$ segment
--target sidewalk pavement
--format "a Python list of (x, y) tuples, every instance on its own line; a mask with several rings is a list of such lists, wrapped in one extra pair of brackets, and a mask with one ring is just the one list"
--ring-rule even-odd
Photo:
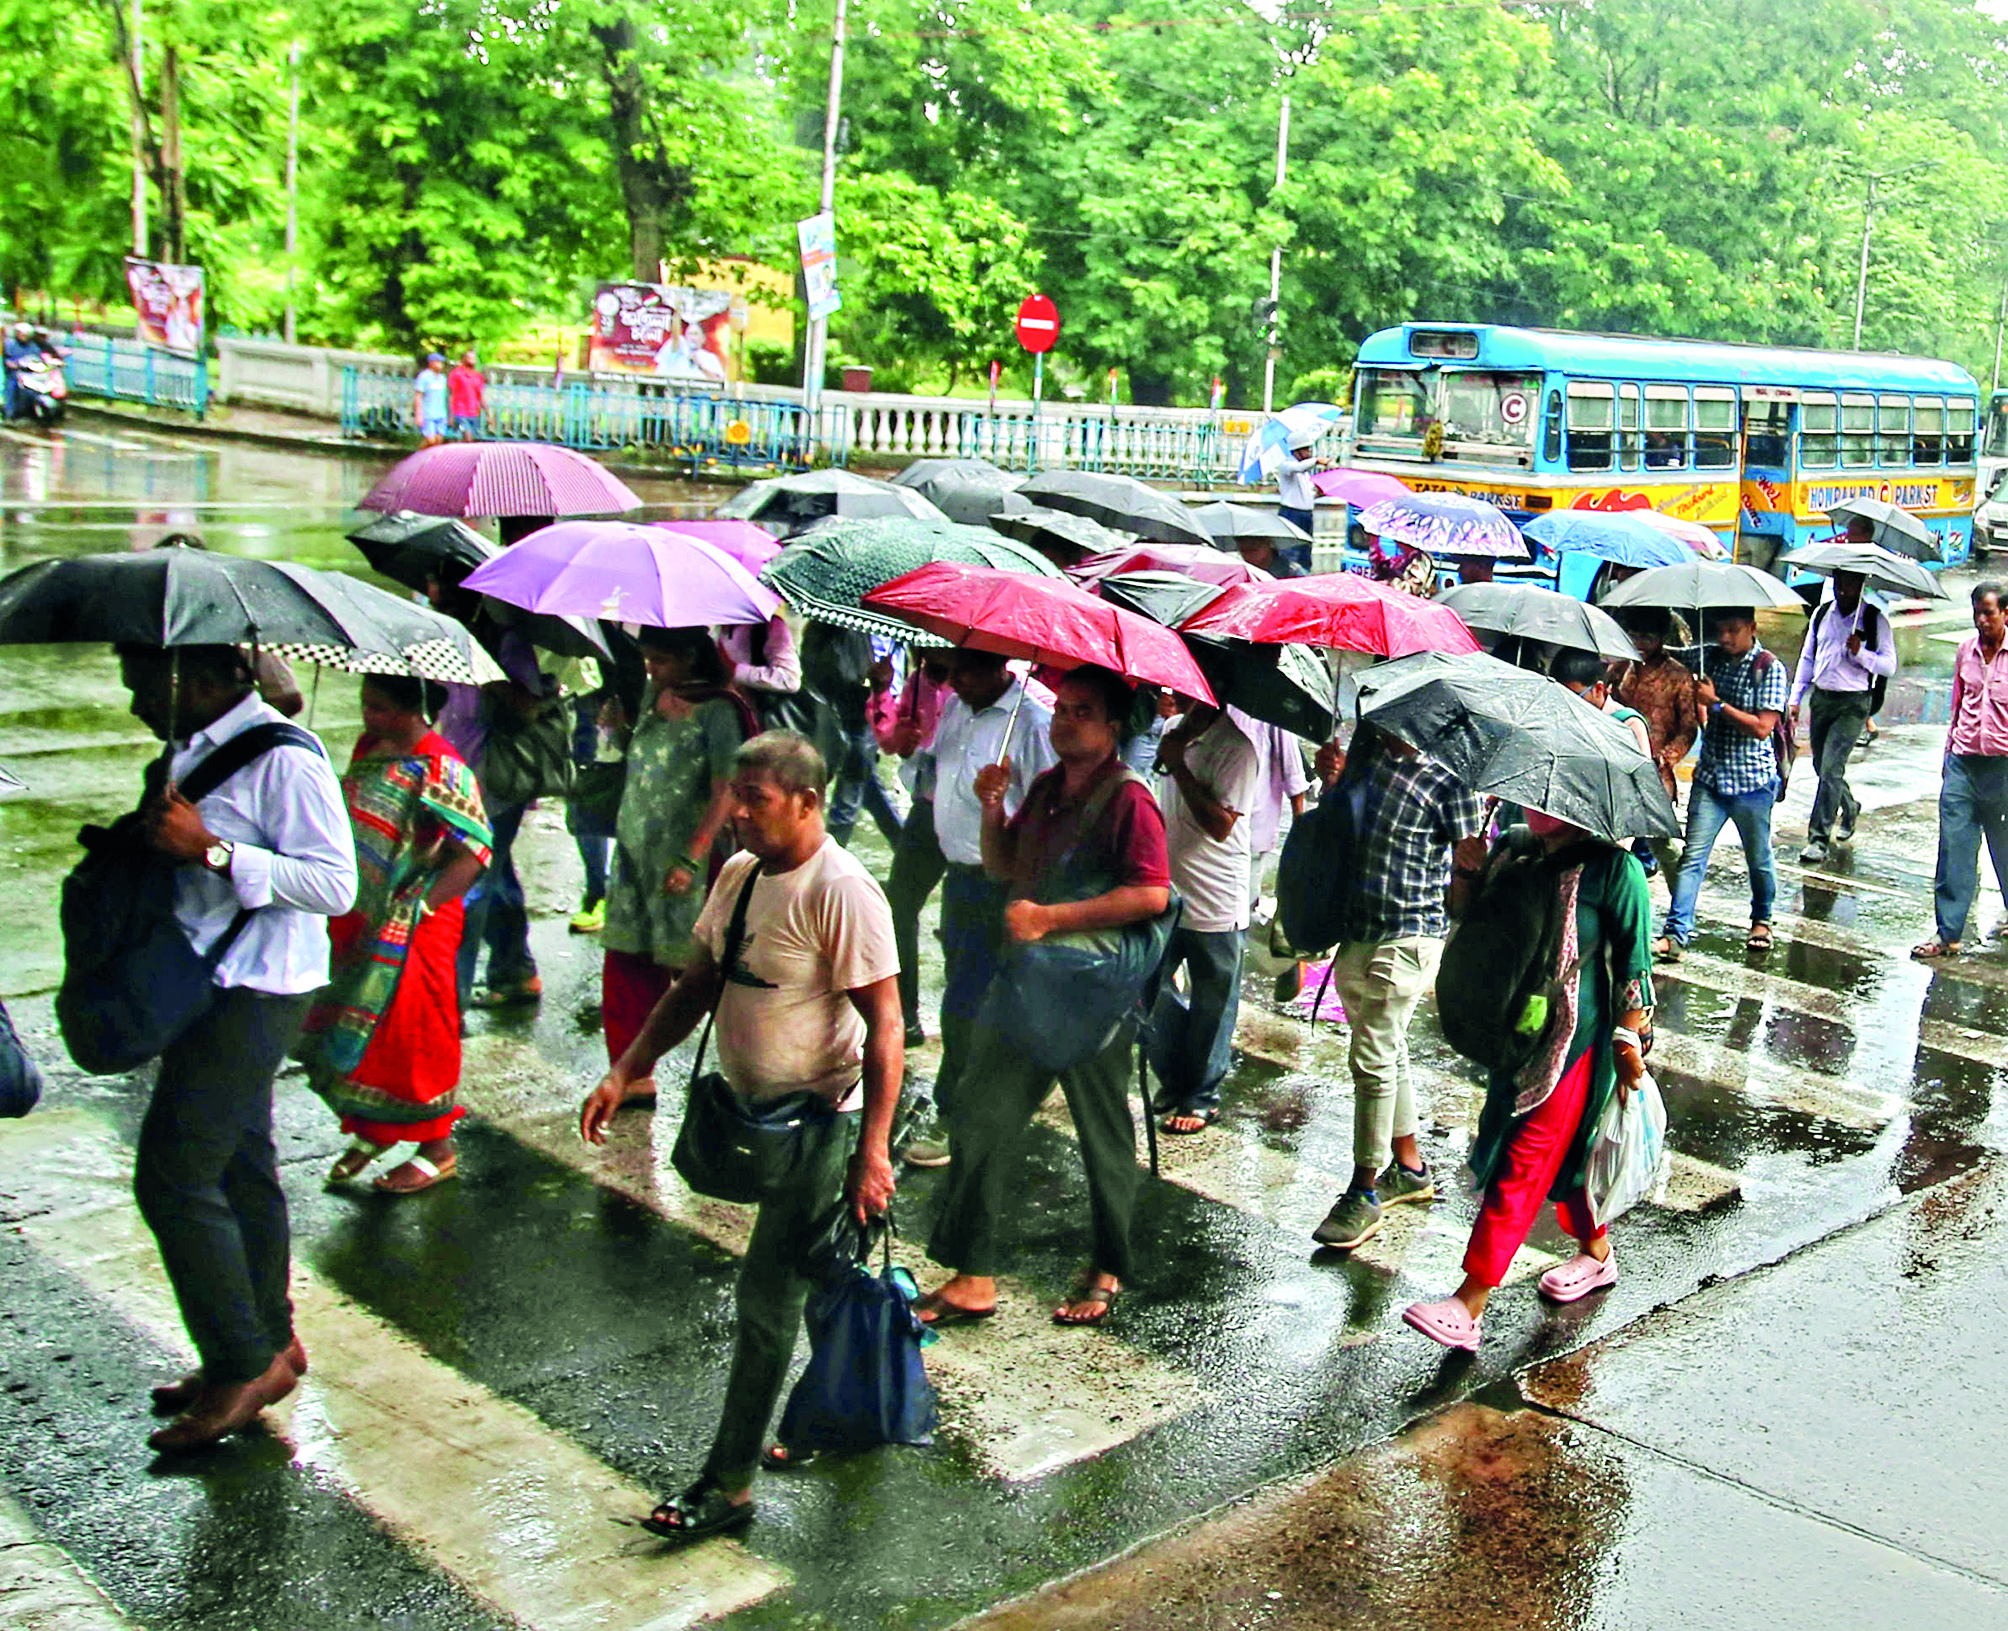
[(2008, 1551), (2001, 1545), (2008, 1484), (1999, 1309), (2008, 1299), (2008, 1167), (1998, 1163), (1961, 1176), (1767, 1269), (1716, 1285), (1609, 1338), (1519, 1377), (1521, 1398), (1457, 1406), (1318, 1478), (1278, 1487), (1116, 1562), (972, 1622), (994, 1631), (1262, 1627), (1267, 1631), (1326, 1631), (1349, 1626), (1698, 1628), (1826, 1631), (1928, 1625), (1946, 1631), (2008, 1625)]

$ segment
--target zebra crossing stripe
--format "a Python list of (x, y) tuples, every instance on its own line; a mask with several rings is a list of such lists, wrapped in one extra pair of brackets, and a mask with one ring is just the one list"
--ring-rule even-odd
[(21, 1631), (128, 1631), (132, 1623), (120, 1613), (82, 1569), (59, 1548), (43, 1540), (27, 1513), (5, 1495), (0, 1493), (0, 1624)]

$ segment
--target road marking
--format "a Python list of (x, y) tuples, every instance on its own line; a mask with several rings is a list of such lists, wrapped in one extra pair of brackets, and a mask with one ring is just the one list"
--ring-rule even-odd
[(1725, 1088), (1756, 1103), (1794, 1110), (1865, 1130), (1878, 1130), (1912, 1106), (1900, 1096), (1786, 1064), (1768, 1055), (1753, 1056), (1746, 1049), (1660, 1026), (1656, 1027), (1652, 1067), (1672, 1069), (1712, 1086)]
[[(1101, 1453), (1206, 1402), (1210, 1396), (1191, 1375), (1171, 1369), (1113, 1333), (1069, 1331), (1051, 1324), (1047, 1298), (1019, 1279), (998, 1277), (1000, 1315), (984, 1324), (957, 1330), (926, 1350), (926, 1366), (941, 1399), (944, 1436), (961, 1441), (988, 1475), (1011, 1481), (1029, 1480)], [(736, 1255), (744, 1254), (753, 1210), (695, 1196), (669, 1164), (676, 1126), (667, 1119), (627, 1111), (604, 1147), (590, 1150), (577, 1135), (577, 1106), (587, 1086), (553, 1067), (525, 1040), (490, 1034), (469, 1039), (464, 1047), (461, 1103), (518, 1141)], [(939, 1274), (914, 1240), (901, 1239), (894, 1251), (923, 1284)]]
[(28, 1514), (5, 1495), (0, 1493), (0, 1622), (16, 1631), (128, 1631), (132, 1624), (105, 1596), (93, 1580), (60, 1548), (42, 1539)]
[[(293, 1293), (314, 1368), (293, 1399), (269, 1414), (291, 1441), (295, 1460), (331, 1475), (367, 1511), (511, 1622), (538, 1631), (669, 1631), (748, 1606), (790, 1585), (790, 1575), (729, 1541), (670, 1553), (634, 1525), (656, 1500), (534, 1417), (429, 1356), (420, 1346), (347, 1300), (295, 1263)], [(110, 1127), (84, 1111), (55, 1110), (0, 1125), (1, 1201), (25, 1237), (166, 1346), (186, 1356), (188, 1350), (153, 1240), (128, 1198), (130, 1153)]]

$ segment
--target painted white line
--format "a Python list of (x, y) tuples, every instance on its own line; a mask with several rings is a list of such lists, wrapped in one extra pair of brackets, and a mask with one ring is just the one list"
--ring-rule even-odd
[(15, 1631), (127, 1631), (132, 1626), (81, 1568), (58, 1547), (42, 1539), (27, 1513), (5, 1495), (0, 1493), (0, 1623)]
[[(367, 1511), (502, 1615), (531, 1631), (670, 1631), (738, 1610), (788, 1586), (789, 1575), (728, 1541), (670, 1553), (634, 1525), (657, 1497), (612, 1471), (533, 1416), (430, 1357), (419, 1345), (356, 1306), (296, 1265), (293, 1292), (313, 1370), (294, 1399), (269, 1415), (291, 1440), (296, 1461), (331, 1474)], [(154, 1243), (127, 1196), (129, 1154), (109, 1127), (83, 1111), (56, 1110), (0, 1126), (1, 1199), (26, 1238), (163, 1343), (185, 1354), (186, 1345)]]
[(1878, 1130), (1912, 1106), (1904, 1097), (1779, 1062), (1767, 1055), (1755, 1057), (1742, 1048), (1660, 1027), (1656, 1029), (1653, 1063), (1699, 1079), (1706, 1085), (1724, 1088), (1754, 1103), (1799, 1111), (1859, 1129)]

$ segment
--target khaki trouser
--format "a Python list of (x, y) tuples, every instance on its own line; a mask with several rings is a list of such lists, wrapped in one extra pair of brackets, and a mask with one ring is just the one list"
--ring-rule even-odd
[(1412, 936), (1388, 942), (1342, 944), (1333, 955), (1332, 982), (1344, 1006), (1351, 1033), (1350, 1061), (1355, 1089), (1355, 1163), (1378, 1174), (1392, 1161), (1392, 1139), (1414, 1135), (1420, 1129), (1406, 1032), (1417, 1004), (1433, 982), (1444, 944), (1438, 937)]

